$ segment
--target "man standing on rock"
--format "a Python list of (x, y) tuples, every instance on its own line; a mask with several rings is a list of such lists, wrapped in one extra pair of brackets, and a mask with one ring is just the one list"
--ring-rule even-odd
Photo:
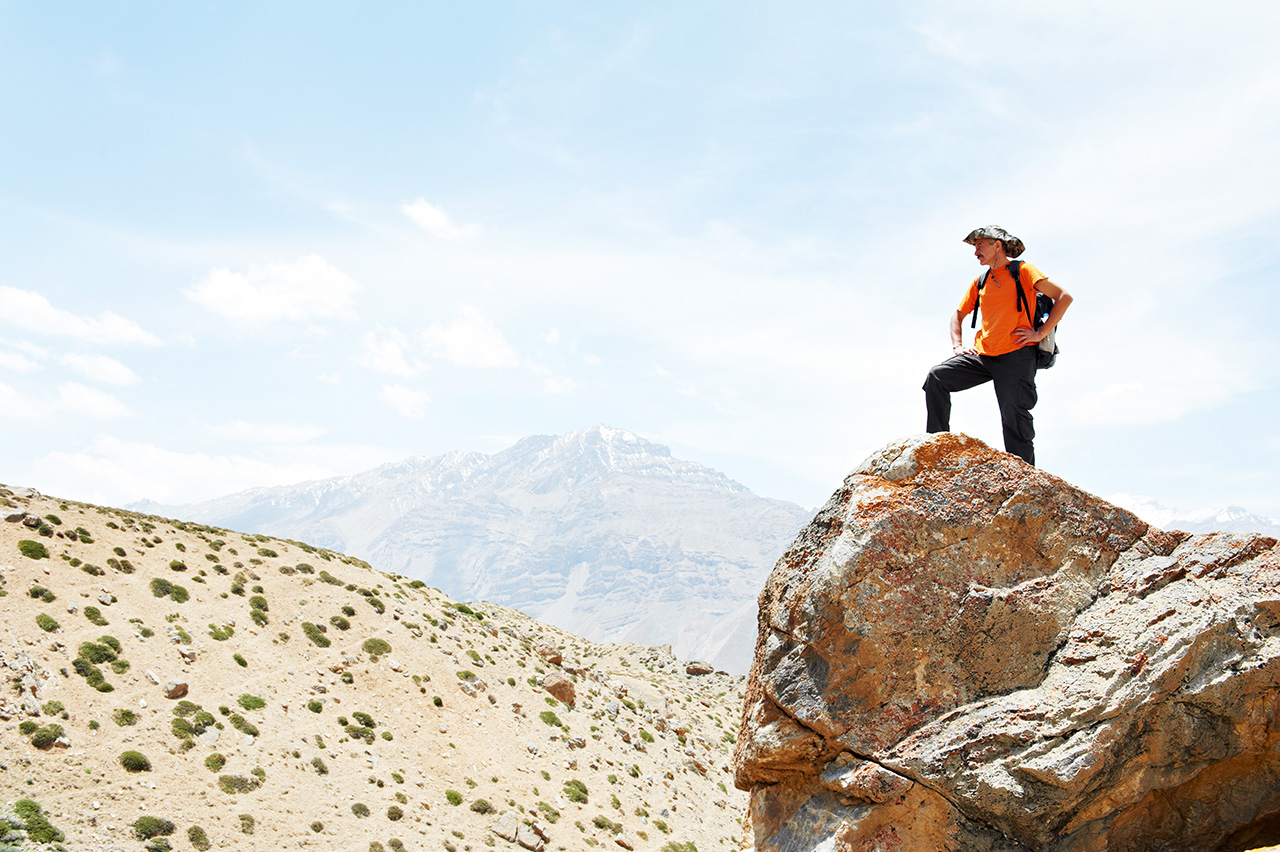
[[(950, 431), (951, 393), (992, 381), (1001, 416), (1005, 450), (1034, 465), (1034, 425), (1030, 411), (1036, 404), (1037, 343), (1051, 333), (1073, 300), (1070, 294), (1046, 278), (1040, 270), (1026, 261), (1019, 265), (1019, 281), (1015, 282), (1008, 261), (1021, 255), (1025, 249), (1023, 242), (1000, 227), (990, 226), (974, 229), (963, 241), (974, 246), (976, 259), (990, 271), (974, 279), (949, 324), (954, 356), (930, 369), (923, 387), (926, 397), (928, 433)], [(980, 305), (981, 323), (972, 347), (963, 346), (962, 320)], [(1037, 330), (1031, 321), (1038, 292), (1054, 299), (1054, 306), (1042, 326)], [(1019, 308), (1018, 287), (1023, 291), (1023, 308)]]

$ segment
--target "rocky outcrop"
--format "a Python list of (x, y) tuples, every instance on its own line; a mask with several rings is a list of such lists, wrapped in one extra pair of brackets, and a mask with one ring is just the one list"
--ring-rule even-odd
[(914, 438), (883, 449), (852, 473), (780, 560), (760, 596), (759, 634), (735, 760), (735, 784), (752, 792), (750, 818), (758, 850), (967, 850), (971, 852), (1246, 849), (1280, 840), (1280, 720), (1280, 553), (1273, 538), (1232, 534), (1191, 535), (1165, 532), (1016, 458), (958, 434)]

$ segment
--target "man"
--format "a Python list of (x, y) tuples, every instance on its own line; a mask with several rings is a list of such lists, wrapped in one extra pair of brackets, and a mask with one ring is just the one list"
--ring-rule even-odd
[[(1000, 412), (1006, 451), (1034, 465), (1034, 430), (1031, 410), (1038, 400), (1035, 383), (1037, 343), (1054, 329), (1073, 300), (1070, 294), (1049, 280), (1033, 264), (1022, 262), (1019, 276), (1024, 294), (1033, 310), (1018, 309), (1017, 287), (1008, 262), (1024, 253), (1024, 243), (1000, 227), (991, 226), (974, 229), (963, 241), (974, 246), (976, 259), (990, 270), (979, 294), (980, 276), (974, 279), (949, 324), (954, 356), (931, 369), (923, 386), (926, 396), (928, 433), (950, 431), (951, 393), (992, 381)], [(980, 304), (981, 326), (971, 347), (963, 347), (962, 320)], [(1054, 299), (1054, 305), (1042, 327), (1035, 329), (1031, 320), (1038, 291)]]

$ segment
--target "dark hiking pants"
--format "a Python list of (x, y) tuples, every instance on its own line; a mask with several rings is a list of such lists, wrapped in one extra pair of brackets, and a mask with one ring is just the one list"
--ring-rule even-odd
[(1036, 365), (1036, 346), (1028, 346), (1000, 356), (965, 354), (957, 355), (930, 369), (923, 387), (926, 395), (927, 431), (931, 433), (950, 431), (951, 392), (966, 390), (989, 381), (993, 383), (1002, 421), (1005, 450), (1034, 465), (1034, 425), (1030, 411), (1038, 401), (1035, 383)]

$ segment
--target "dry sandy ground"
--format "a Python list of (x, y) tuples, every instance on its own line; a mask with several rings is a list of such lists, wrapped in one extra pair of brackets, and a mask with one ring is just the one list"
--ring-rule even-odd
[[(461, 608), (442, 594), (347, 557), (304, 545), (0, 488), (0, 617), (0, 812), (24, 798), (37, 801), (72, 850), (141, 850), (133, 825), (143, 815), (173, 822), (172, 849), (500, 850), (521, 848), (490, 831), (504, 811), (541, 827), (549, 850), (614, 849), (736, 849), (746, 796), (732, 788), (730, 762), (744, 683), (740, 676), (686, 674), (686, 666), (657, 648), (594, 644), (500, 607), (479, 604)], [(553, 699), (541, 685), (544, 677), (567, 673), (576, 687), (575, 707)], [(132, 773), (121, 764), (125, 751), (141, 752), (151, 769)], [(49, 557), (30, 559), (19, 547), (23, 539), (44, 545)], [(188, 684), (184, 697), (165, 697), (170, 682)], [(366, 640), (383, 640), (391, 649), (374, 657)], [(575, 779), (585, 788), (585, 801), (571, 792)], [(560, 665), (545, 659), (554, 648), (564, 656)]]

